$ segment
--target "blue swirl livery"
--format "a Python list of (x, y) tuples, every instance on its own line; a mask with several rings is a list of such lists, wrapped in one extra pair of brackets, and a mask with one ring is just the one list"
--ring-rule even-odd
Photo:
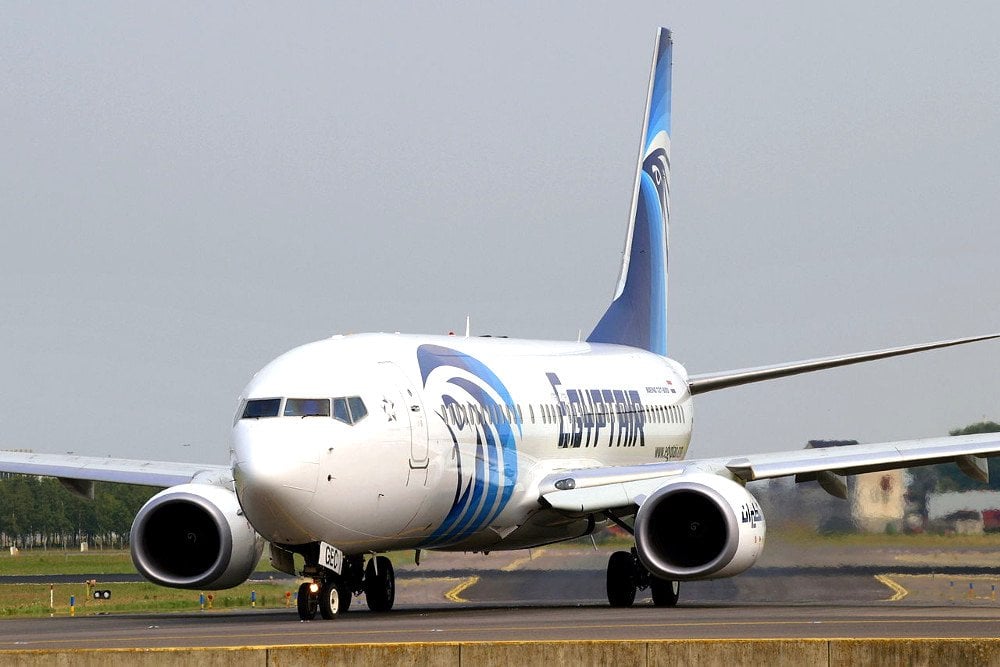
[[(507, 505), (514, 490), (518, 475), (517, 454), (517, 441), (522, 435), (522, 424), (509, 391), (493, 371), (479, 360), (457, 350), (437, 345), (425, 344), (417, 348), (417, 358), (425, 393), (440, 393), (442, 405), (454, 415), (451, 421), (444, 419), (454, 442), (458, 471), (455, 495), (449, 512), (443, 522), (423, 544), (427, 547), (439, 547), (460, 542), (491, 523)], [(459, 440), (470, 440), (475, 436), (475, 457), (473, 461), (463, 461)]]
[(671, 82), (672, 41), (670, 31), (661, 27), (657, 34), (641, 148), (622, 268), (614, 300), (588, 338), (588, 342), (614, 343), (642, 348), (664, 356), (667, 352), (667, 269), (668, 247)]

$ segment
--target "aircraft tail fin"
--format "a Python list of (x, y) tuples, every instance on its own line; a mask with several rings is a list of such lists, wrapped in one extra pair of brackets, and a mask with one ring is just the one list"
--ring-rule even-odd
[(659, 28), (657, 32), (642, 139), (621, 272), (613, 301), (588, 338), (588, 342), (614, 343), (638, 347), (663, 355), (667, 354), (667, 271), (668, 249), (670, 125), (672, 38), (669, 29)]

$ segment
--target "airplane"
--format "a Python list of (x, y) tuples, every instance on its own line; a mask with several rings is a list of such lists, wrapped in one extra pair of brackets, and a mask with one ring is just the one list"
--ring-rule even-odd
[(737, 575), (755, 564), (765, 544), (766, 521), (746, 483), (785, 476), (818, 483), (832, 495), (846, 497), (846, 475), (951, 461), (976, 480), (988, 478), (987, 458), (1000, 454), (1000, 435), (988, 434), (687, 460), (696, 395), (739, 385), (1000, 337), (993, 334), (738, 370), (693, 375), (667, 355), (667, 300), (672, 36), (664, 27), (656, 33), (645, 118), (620, 275), (610, 305), (585, 341), (559, 342), (488, 337), (372, 333), (336, 336), (294, 348), (258, 370), (240, 395), (229, 442), (230, 466), (30, 453), (0, 453), (0, 471), (55, 477), (76, 494), (92, 497), (95, 480), (140, 484), (163, 488), (140, 509), (131, 528), (130, 549), (135, 566), (150, 581), (168, 587), (217, 590), (239, 585), (251, 575), (267, 542), (275, 569), (305, 578), (296, 597), (299, 619), (337, 618), (363, 593), (371, 611), (389, 612), (395, 601), (395, 574), (387, 552), (433, 550), (475, 552), (525, 549), (586, 536), (604, 526), (617, 525), (634, 537), (634, 547), (610, 554), (606, 575), (607, 599), (615, 608), (633, 605), (638, 590), (649, 589), (654, 606), (676, 606), (681, 582)]

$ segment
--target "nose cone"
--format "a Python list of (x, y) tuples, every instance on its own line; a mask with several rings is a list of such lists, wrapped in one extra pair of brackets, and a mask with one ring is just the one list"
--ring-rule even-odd
[(289, 544), (305, 543), (315, 539), (296, 517), (302, 517), (312, 502), (317, 483), (319, 451), (323, 445), (321, 436), (307, 420), (275, 418), (271, 419), (241, 419), (233, 428), (231, 439), (231, 450), (236, 492), (246, 516), (260, 534), (270, 541)]

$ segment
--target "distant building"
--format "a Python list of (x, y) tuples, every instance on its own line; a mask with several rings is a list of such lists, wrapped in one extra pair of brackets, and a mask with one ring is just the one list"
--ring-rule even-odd
[(849, 485), (849, 494), (852, 518), (859, 531), (873, 533), (902, 530), (903, 520), (906, 507), (904, 478), (902, 469), (882, 472), (867, 473), (854, 476)]
[(1000, 532), (1000, 491), (974, 491), (939, 493), (929, 494), (927, 504), (929, 527), (940, 531), (967, 534), (976, 534), (984, 532)]
[[(785, 525), (796, 524), (813, 528), (822, 533), (855, 532), (879, 533), (902, 530), (906, 504), (904, 475), (901, 470), (847, 476), (847, 501), (832, 496), (815, 483), (792, 483), (790, 479), (770, 480), (770, 484), (755, 486), (749, 490), (761, 501), (765, 517)], [(816, 449), (859, 444), (853, 440), (813, 440), (806, 447)]]
[[(847, 477), (848, 505), (846, 512), (851, 528), (860, 532), (880, 533), (892, 530), (897, 531), (901, 530), (906, 506), (905, 495), (905, 486), (902, 469), (883, 472), (868, 473)], [(806, 448), (815, 449), (857, 445), (857, 440), (810, 440)]]

